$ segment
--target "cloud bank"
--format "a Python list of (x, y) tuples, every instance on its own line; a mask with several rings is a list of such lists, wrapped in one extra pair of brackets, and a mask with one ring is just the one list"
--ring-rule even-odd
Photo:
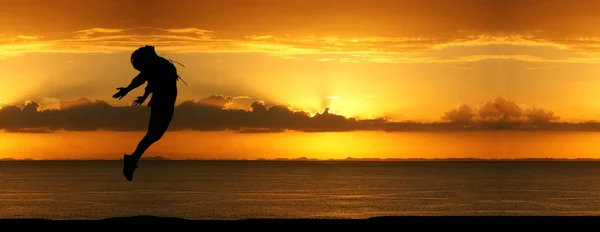
[[(262, 53), (290, 59), (308, 59), (318, 61), (397, 63), (468, 62), (499, 59), (532, 62), (561, 62), (596, 63), (600, 61), (600, 31), (596, 25), (600, 3), (592, 0), (580, 0), (575, 4), (566, 0), (459, 0), (453, 1), (423, 0), (419, 1), (407, 0), (382, 1), (362, 0), (345, 1), (335, 0), (308, 1), (300, 0), (263, 0), (259, 3), (243, 0), (199, 1), (176, 0), (165, 2), (152, 1), (144, 3), (144, 10), (140, 11), (137, 3), (87, 1), (77, 4), (36, 5), (28, 1), (20, 0), (6, 6), (8, 17), (0, 17), (0, 22), (12, 25), (0, 34), (0, 58), (36, 52), (99, 53), (128, 51), (145, 44), (153, 44), (168, 52), (227, 53)], [(449, 53), (435, 54), (456, 47), (474, 47), (490, 46), (468, 54)], [(531, 47), (541, 48), (527, 50)]]
[(523, 128), (556, 128), (557, 125), (565, 125), (560, 123), (560, 117), (550, 110), (538, 108), (523, 108), (514, 102), (503, 98), (499, 97), (494, 99), (476, 107), (471, 107), (466, 105), (462, 105), (455, 109), (448, 111), (440, 118), (445, 122), (462, 125), (468, 127), (491, 128), (504, 128), (508, 129)]
[[(223, 96), (211, 96), (198, 100), (188, 100), (176, 106), (175, 115), (170, 128), (171, 131), (184, 130), (207, 131), (234, 131), (240, 133), (271, 133), (289, 131), (312, 132), (375, 131), (454, 131), (477, 130), (575, 130), (579, 131), (600, 130), (600, 123), (591, 122), (581, 123), (571, 123), (561, 122), (559, 117), (549, 110), (536, 108), (524, 108), (509, 100), (502, 98), (497, 98), (476, 107), (472, 107), (464, 105), (448, 111), (442, 115), (439, 122), (427, 123), (407, 121), (403, 122), (394, 122), (384, 118), (374, 119), (358, 119), (330, 113), (328, 108), (314, 114), (300, 110), (295, 110), (285, 105), (270, 105), (262, 101), (255, 101), (250, 106), (250, 110), (227, 108), (235, 98)], [(100, 130), (123, 131), (146, 131), (149, 114), (148, 107), (122, 106), (113, 106), (104, 101), (83, 98), (78, 100), (61, 103), (61, 108), (41, 110), (40, 104), (30, 101), (21, 106), (5, 105), (0, 110), (0, 129), (9, 132), (26, 132), (49, 133), (57, 131), (89, 131)]]
[[(195, 28), (160, 28), (143, 27), (139, 28), (94, 28), (77, 31), (69, 38), (47, 39), (43, 36), (29, 35), (0, 36), (0, 57), (7, 57), (29, 53), (45, 52), (50, 53), (102, 53), (129, 52), (140, 46), (148, 44), (155, 45), (161, 52), (178, 53), (261, 53), (283, 58), (294, 59), (310, 59), (318, 61), (361, 62), (392, 63), (401, 63), (464, 62), (474, 59), (466, 57), (452, 57), (446, 58), (425, 56), (420, 53), (450, 46), (459, 46), (482, 43), (482, 37), (469, 34), (460, 34), (451, 37), (429, 36), (394, 37), (359, 36), (318, 36), (310, 34), (292, 35), (250, 35), (237, 38), (223, 37), (214, 31)], [(491, 37), (483, 40), (497, 40)]]
[[(573, 36), (568, 38), (554, 37), (534, 32), (528, 33), (485, 31), (458, 31), (453, 33), (387, 36), (335, 36), (307, 34), (285, 34), (281, 35), (269, 34), (249, 35), (241, 37), (220, 36), (218, 32), (197, 28), (167, 28), (138, 27), (134, 28), (92, 28), (74, 32), (70, 38), (47, 38), (41, 35), (0, 35), (0, 59), (31, 53), (106, 53), (129, 52), (141, 46), (148, 44), (156, 46), (160, 52), (171, 53), (258, 53), (288, 59), (304, 59), (319, 62), (330, 62), (355, 63), (359, 62), (382, 63), (463, 63), (487, 60), (515, 60), (531, 62), (559, 63), (563, 62), (580, 63), (600, 63), (600, 49), (600, 37)], [(546, 47), (558, 51), (570, 51), (574, 53), (567, 56), (561, 56), (521, 53), (509, 53), (499, 50), (490, 52), (484, 48), (478, 52), (444, 53), (445, 50), (460, 47), (467, 48), (478, 46)]]

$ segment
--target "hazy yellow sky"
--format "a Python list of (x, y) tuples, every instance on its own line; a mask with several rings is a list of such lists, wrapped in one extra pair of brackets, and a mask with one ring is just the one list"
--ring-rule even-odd
[[(141, 1), (94, 0), (82, 1), (56, 0), (45, 1), (19, 0), (0, 0), (0, 102), (6, 106), (0, 110), (0, 128), (9, 131), (55, 132), (31, 135), (3, 134), (0, 157), (20, 157), (18, 148), (8, 138), (16, 140), (31, 136), (37, 141), (53, 141), (50, 150), (59, 153), (61, 129), (91, 135), (96, 128), (111, 131), (143, 131), (147, 117), (146, 109), (128, 109), (134, 113), (121, 124), (105, 118), (116, 118), (113, 107), (126, 106), (143, 90), (137, 90), (121, 101), (111, 99), (116, 87), (125, 86), (137, 74), (129, 62), (129, 55), (135, 48), (148, 44), (155, 46), (158, 53), (181, 63), (186, 67), (176, 66), (188, 86), (180, 85), (179, 103), (189, 101), (174, 123), (174, 129), (191, 129), (213, 132), (181, 132), (186, 139), (211, 137), (210, 133), (220, 133), (222, 139), (231, 141), (248, 137), (258, 142), (274, 136), (282, 141), (283, 150), (291, 150), (294, 137), (306, 142), (324, 135), (306, 132), (300, 134), (276, 133), (231, 134), (218, 131), (262, 128), (275, 133), (286, 130), (313, 131), (385, 130), (394, 131), (412, 128), (410, 124), (381, 123), (412, 121), (418, 123), (442, 122), (452, 129), (473, 125), (489, 129), (489, 120), (502, 127), (538, 127), (540, 122), (547, 128), (594, 130), (597, 124), (577, 125), (573, 123), (600, 120), (600, 21), (598, 1), (518, 0), (295, 0)], [(335, 142), (314, 142), (320, 151), (331, 151), (331, 143), (344, 147), (350, 141), (361, 140), (358, 133), (343, 132)], [(122, 150), (90, 153), (130, 152), (141, 133), (129, 140), (114, 142)], [(172, 140), (165, 140), (152, 151), (181, 152)], [(309, 115), (324, 113), (314, 120), (292, 115), (291, 111), (302, 111)], [(266, 109), (272, 105), (285, 105), (263, 117), (256, 109)], [(73, 100), (90, 106), (81, 110), (64, 107)], [(245, 156), (240, 151), (228, 150), (228, 157)], [(416, 129), (440, 130), (437, 126), (418, 125)], [(323, 154), (319, 157), (351, 156), (339, 151), (333, 155)], [(355, 145), (355, 150), (371, 150), (370, 145)], [(386, 149), (390, 157), (404, 147)], [(217, 112), (201, 108), (207, 104), (217, 107)], [(266, 152), (258, 148), (246, 148), (246, 152)], [(295, 150), (293, 157), (301, 156), (305, 150)], [(219, 153), (219, 148), (212, 147), (208, 152)], [(43, 111), (57, 108), (57, 114)], [(206, 149), (199, 145), (192, 153)], [(412, 156), (428, 156), (416, 151)], [(245, 112), (228, 112), (232, 109), (241, 109)], [(344, 122), (344, 117), (357, 120)]]

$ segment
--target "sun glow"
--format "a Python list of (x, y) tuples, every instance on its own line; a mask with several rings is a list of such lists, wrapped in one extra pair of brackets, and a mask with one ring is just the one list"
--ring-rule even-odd
[(21, 104), (24, 102), (17, 102), (21, 100), (22, 100), (23, 97), (30, 93), (34, 92), (34, 88), (31, 87), (33, 86), (21, 85), (10, 85), (11, 81), (7, 80), (9, 84), (5, 85), (0, 85), (0, 107), (5, 104)]
[(347, 97), (335, 96), (333, 97), (326, 97), (330, 100), (328, 106), (330, 109), (330, 113), (341, 115), (347, 117), (351, 117), (361, 119), (365, 119), (372, 118), (381, 117), (380, 113), (375, 110), (373, 99), (359, 96), (353, 97)]

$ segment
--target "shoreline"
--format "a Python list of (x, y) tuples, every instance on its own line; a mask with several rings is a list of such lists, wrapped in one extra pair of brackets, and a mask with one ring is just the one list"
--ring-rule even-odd
[(298, 228), (303, 227), (318, 228), (331, 226), (340, 229), (345, 227), (349, 228), (367, 226), (373, 228), (388, 228), (389, 226), (409, 229), (417, 226), (420, 230), (426, 228), (437, 228), (446, 230), (453, 226), (462, 229), (470, 228), (477, 229), (496, 227), (507, 228), (529, 228), (538, 230), (542, 228), (563, 228), (571, 230), (578, 226), (582, 228), (597, 225), (600, 220), (600, 216), (385, 216), (362, 219), (294, 219), (272, 218), (258, 218), (223, 220), (196, 220), (180, 218), (142, 215), (129, 217), (118, 217), (93, 220), (84, 219), (78, 220), (61, 220), (26, 218), (18, 218), (0, 219), (0, 227), (7, 228), (23, 229), (27, 227), (41, 228), (58, 227), (76, 227), (81, 228), (113, 226), (118, 227), (146, 228), (165, 227), (172, 229), (176, 227), (186, 228), (193, 225), (196, 229), (217, 227), (221, 230), (227, 227), (237, 228), (241, 226), (245, 230), (253, 228), (259, 229), (276, 228)]

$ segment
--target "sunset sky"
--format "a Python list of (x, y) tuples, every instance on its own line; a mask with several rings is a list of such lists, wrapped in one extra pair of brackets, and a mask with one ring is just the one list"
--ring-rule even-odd
[(600, 157), (593, 144), (600, 141), (600, 125), (593, 121), (600, 121), (600, 26), (600, 1), (534, 0), (254, 0), (184, 1), (126, 0), (50, 1), (0, 0), (0, 130), (0, 158), (121, 158), (123, 153), (130, 153), (143, 135), (149, 114), (148, 108), (128, 106), (144, 89), (136, 90), (120, 101), (111, 98), (117, 87), (126, 86), (137, 73), (128, 61), (131, 52), (142, 45), (155, 45), (158, 53), (186, 66), (175, 65), (186, 84), (179, 83), (178, 107), (170, 132), (149, 150), (149, 154), (177, 158), (275, 158), (418, 157), (433, 158), (466, 157), (491, 158), (560, 157)]

